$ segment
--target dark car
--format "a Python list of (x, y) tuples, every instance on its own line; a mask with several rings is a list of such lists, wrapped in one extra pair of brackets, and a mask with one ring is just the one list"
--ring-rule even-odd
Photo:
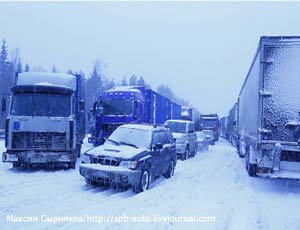
[(168, 128), (148, 125), (127, 124), (129, 125), (123, 125), (117, 128), (106, 141), (104, 145), (91, 149), (84, 154), (82, 160), (82, 164), (79, 169), (81, 174), (85, 179), (88, 184), (99, 185), (113, 185), (125, 187), (133, 187), (134, 191), (138, 193), (148, 189), (150, 183), (157, 177), (162, 175), (167, 178), (173, 176), (176, 163), (176, 149), (172, 134)]

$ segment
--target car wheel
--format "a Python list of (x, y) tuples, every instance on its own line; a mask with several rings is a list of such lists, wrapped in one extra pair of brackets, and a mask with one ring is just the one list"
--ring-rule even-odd
[(184, 153), (183, 154), (181, 160), (183, 160), (183, 161), (188, 159), (189, 157), (189, 153), (190, 155), (189, 150), (189, 146), (187, 146)]
[(150, 174), (148, 170), (146, 170), (142, 171), (142, 172), (139, 184), (138, 184), (134, 186), (134, 192), (137, 193), (143, 192), (149, 188), (150, 180)]
[(173, 159), (172, 161), (171, 159), (168, 170), (164, 175), (165, 178), (169, 178), (173, 176), (174, 174), (175, 167)]

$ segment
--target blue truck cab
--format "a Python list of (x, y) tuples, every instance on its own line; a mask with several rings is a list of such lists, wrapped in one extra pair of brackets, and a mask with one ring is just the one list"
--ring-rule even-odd
[(132, 123), (133, 124), (163, 124), (166, 120), (174, 118), (180, 118), (181, 114), (181, 106), (172, 102), (167, 98), (155, 92), (148, 87), (140, 86), (121, 86), (102, 92), (99, 96), (98, 100), (94, 103), (92, 112), (95, 118), (95, 129), (88, 139), (88, 141), (96, 146), (103, 144), (107, 138), (119, 125)]

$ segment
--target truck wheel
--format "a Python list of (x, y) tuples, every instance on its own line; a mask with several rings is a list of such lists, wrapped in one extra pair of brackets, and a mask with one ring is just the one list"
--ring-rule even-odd
[(81, 151), (82, 145), (81, 144), (77, 144), (76, 149), (77, 157), (79, 158), (81, 155)]
[(20, 163), (16, 162), (17, 163), (13, 163), (13, 168), (20, 167), (22, 165)]
[(166, 178), (169, 178), (173, 176), (174, 174), (175, 167), (173, 159), (172, 161), (171, 159), (168, 170), (165, 174), (162, 175)]
[(190, 154), (189, 151), (189, 146), (187, 146), (184, 153), (181, 155), (181, 160), (183, 160), (183, 161), (188, 159)]
[(68, 163), (68, 168), (76, 169), (75, 168), (76, 162), (72, 162)]
[(246, 157), (245, 155), (246, 159), (245, 158), (246, 165), (246, 169), (248, 173), (249, 176), (251, 177), (255, 177), (256, 175), (257, 168), (257, 164), (251, 164), (250, 161), (250, 154), (248, 150), (246, 153)]
[(148, 189), (150, 182), (150, 174), (148, 170), (144, 170), (143, 172), (142, 170), (140, 182), (134, 186), (134, 192), (137, 193), (143, 192)]
[(238, 149), (238, 154), (240, 158), (246, 157), (242, 154), (242, 146), (240, 143)]
[(192, 157), (196, 156), (198, 149), (197, 150), (197, 145), (196, 143), (194, 150), (193, 154), (192, 152)]

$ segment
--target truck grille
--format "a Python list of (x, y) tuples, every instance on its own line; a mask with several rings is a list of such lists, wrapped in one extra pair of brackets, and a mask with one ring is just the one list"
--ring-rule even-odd
[(12, 135), (12, 148), (17, 149), (48, 149), (57, 150), (66, 149), (66, 134), (64, 133), (59, 133), (37, 132), (13, 132)]
[(300, 162), (300, 152), (290, 151), (282, 151), (281, 154), (281, 161), (299, 162)]
[(102, 165), (117, 166), (118, 166), (119, 162), (117, 159), (113, 158), (97, 157), (93, 157), (92, 159), (92, 163), (98, 163)]

